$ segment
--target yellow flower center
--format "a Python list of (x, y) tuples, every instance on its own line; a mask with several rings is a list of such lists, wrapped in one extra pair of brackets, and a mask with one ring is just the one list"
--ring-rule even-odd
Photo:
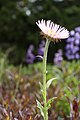
[(53, 37), (58, 34), (54, 31), (54, 33), (50, 28), (48, 31), (48, 35), (52, 37)]
[(52, 35), (52, 30), (50, 28), (48, 31), (49, 36), (50, 35)]

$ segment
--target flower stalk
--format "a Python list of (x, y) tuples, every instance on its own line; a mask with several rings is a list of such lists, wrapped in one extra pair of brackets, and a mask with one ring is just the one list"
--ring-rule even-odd
[(46, 95), (47, 97), (47, 89), (46, 76), (46, 69), (47, 57), (48, 49), (50, 41), (49, 41), (47, 38), (45, 47), (44, 51), (43, 64), (43, 84), (44, 98), (43, 100), (44, 104), (44, 120), (48, 120), (48, 115), (47, 102)]
[(41, 91), (42, 93), (44, 106), (42, 106), (40, 102), (37, 100), (36, 99), (37, 103), (37, 106), (40, 110), (42, 117), (43, 115), (44, 120), (48, 120), (48, 110), (51, 106), (52, 101), (57, 97), (54, 97), (50, 99), (47, 101), (47, 90), (55, 78), (49, 79), (51, 80), (46, 81), (46, 73), (47, 73), (46, 69), (47, 57), (48, 49), (50, 42), (50, 41), (57, 42), (61, 39), (64, 39), (69, 37), (69, 32), (66, 28), (62, 27), (61, 26), (56, 24), (50, 20), (46, 21), (42, 19), (41, 22), (39, 19), (37, 23), (36, 21), (37, 26), (41, 29), (41, 34), (42, 34), (45, 39), (46, 37), (46, 43), (44, 51), (43, 64), (43, 86), (40, 82)]

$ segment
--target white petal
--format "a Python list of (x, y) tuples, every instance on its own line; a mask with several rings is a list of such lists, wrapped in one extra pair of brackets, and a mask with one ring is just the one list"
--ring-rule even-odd
[(41, 22), (39, 19), (37, 23), (36, 21), (36, 23), (40, 29), (41, 29), (43, 33), (51, 37), (52, 38), (58, 38), (56, 39), (61, 38), (59, 39), (63, 38), (62, 39), (70, 37), (69, 36), (69, 32), (66, 28), (62, 27), (61, 26), (56, 24), (52, 22), (51, 21), (51, 20), (46, 21), (42, 19)]

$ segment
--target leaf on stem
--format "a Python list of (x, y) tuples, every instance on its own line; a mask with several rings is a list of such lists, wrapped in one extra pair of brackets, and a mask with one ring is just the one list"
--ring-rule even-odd
[(40, 111), (42, 116), (44, 117), (44, 109), (40, 102), (37, 100), (36, 99), (37, 104), (37, 108), (38, 107)]
[(43, 86), (40, 81), (39, 83), (41, 90), (42, 96), (44, 99), (44, 93)]
[(56, 79), (58, 78), (53, 78), (47, 81), (47, 86), (46, 84), (47, 88), (48, 89), (52, 82)]
[(50, 99), (49, 99), (47, 103), (47, 108), (48, 110), (51, 106), (51, 103), (54, 102), (52, 101), (58, 97), (54, 97)]
[(41, 58), (43, 61), (43, 56), (38, 55), (35, 57)]

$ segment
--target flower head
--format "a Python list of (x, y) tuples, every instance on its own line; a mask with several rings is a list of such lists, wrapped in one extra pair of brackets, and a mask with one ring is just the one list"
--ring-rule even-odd
[(48, 38), (55, 42), (56, 41), (58, 41), (58, 39), (64, 39), (69, 37), (69, 32), (66, 28), (62, 27), (61, 26), (54, 23), (50, 20), (46, 21), (42, 19), (41, 22), (39, 19), (37, 23), (36, 21), (36, 23), (41, 30), (43, 32), (41, 32), (44, 37), (47, 38)]

